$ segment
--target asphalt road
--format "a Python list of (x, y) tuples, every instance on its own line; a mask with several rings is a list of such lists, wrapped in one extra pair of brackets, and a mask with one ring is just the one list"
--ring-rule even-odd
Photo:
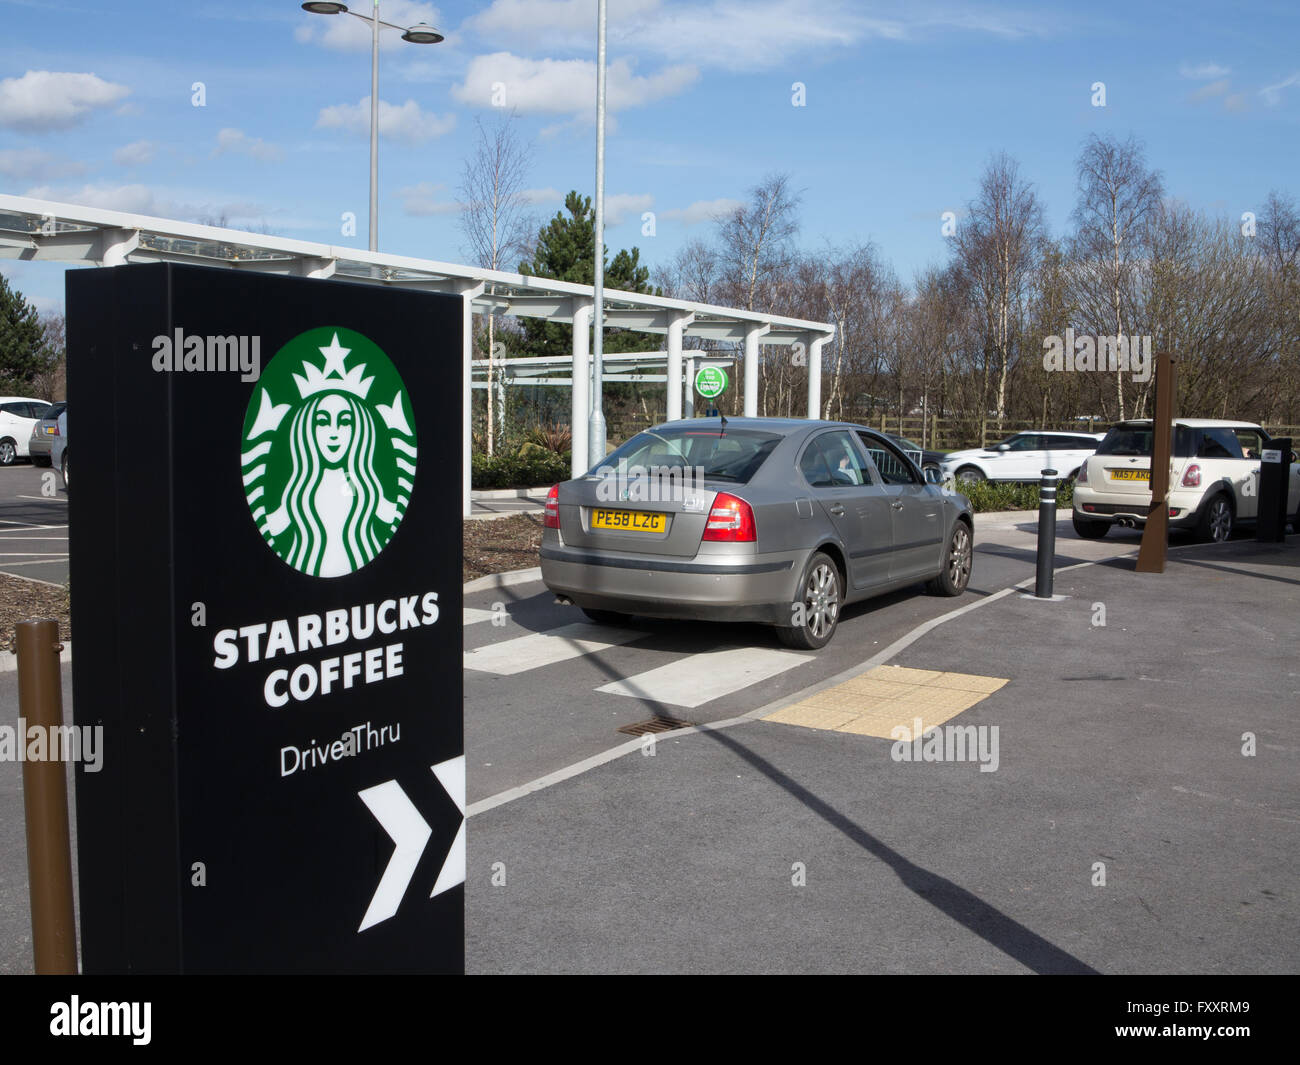
[(61, 585), (68, 581), (68, 496), (63, 487), (61, 476), (55, 470), (37, 468), (21, 460), (11, 467), (0, 467), (0, 572)]
[[(761, 626), (640, 621), (614, 629), (596, 626), (531, 582), (467, 595), (464, 623), (468, 823), (467, 956), (470, 972), (666, 972), (1293, 972), (1299, 963), (1300, 746), (1294, 723), (1300, 544), (1175, 545), (1166, 575), (1134, 575), (1131, 562), (1140, 534), (1119, 529), (1102, 542), (1076, 540), (1066, 519), (1058, 525), (1057, 601), (1040, 602), (1006, 589), (1034, 576), (1034, 523), (994, 516), (978, 522), (975, 570), (969, 592), (953, 601), (911, 590), (849, 608), (833, 643), (818, 654), (792, 654)], [(1001, 730), (999, 765), (895, 762), (890, 740), (760, 719), (881, 661), (922, 670), (954, 671), (1008, 682), (953, 721)], [(19, 766), (0, 762), (0, 973), (31, 970)], [(657, 735), (652, 754), (620, 728), (660, 715), (713, 727)], [(12, 674), (0, 674), (0, 710), (11, 720), (18, 704)], [(1250, 758), (1240, 752), (1247, 732), (1259, 748)]]

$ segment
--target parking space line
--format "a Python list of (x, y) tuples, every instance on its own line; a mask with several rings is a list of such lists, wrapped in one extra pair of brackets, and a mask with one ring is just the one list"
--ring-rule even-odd
[(557, 628), (489, 645), (463, 653), (463, 665), (465, 669), (504, 675), (512, 675), (547, 666), (643, 638), (647, 635), (643, 632), (582, 623), (574, 623)]
[(755, 647), (740, 647), (696, 653), (656, 668), (597, 688), (599, 692), (692, 708), (748, 687), (812, 660), (815, 656)]

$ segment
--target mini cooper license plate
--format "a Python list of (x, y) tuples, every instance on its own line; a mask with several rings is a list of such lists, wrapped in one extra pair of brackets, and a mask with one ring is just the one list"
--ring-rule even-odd
[(1122, 481), (1137, 481), (1148, 482), (1150, 478), (1149, 470), (1141, 469), (1115, 469), (1107, 471), (1111, 480)]
[(618, 531), (632, 531), (656, 533), (666, 532), (667, 522), (667, 514), (624, 510), (593, 509), (591, 519), (591, 529)]

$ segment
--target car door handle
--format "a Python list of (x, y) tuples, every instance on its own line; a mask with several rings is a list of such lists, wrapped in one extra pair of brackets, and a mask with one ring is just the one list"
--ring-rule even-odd
[(845, 512), (842, 504), (838, 503), (833, 503), (828, 509), (831, 514), (835, 516), (842, 516)]

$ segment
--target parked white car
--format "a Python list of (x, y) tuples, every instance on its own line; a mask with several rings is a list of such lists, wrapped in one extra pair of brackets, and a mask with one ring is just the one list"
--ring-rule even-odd
[(1017, 432), (993, 447), (952, 452), (943, 457), (940, 464), (943, 480), (953, 479), (960, 483), (984, 481), (1038, 481), (1044, 468), (1056, 469), (1062, 481), (1072, 478), (1104, 437), (1102, 433), (1039, 431)]
[[(1258, 516), (1259, 474), (1262, 454), (1273, 442), (1258, 424), (1241, 421), (1202, 419), (1176, 419), (1170, 470), (1169, 527), (1194, 529), (1201, 539), (1218, 542), (1227, 540), (1237, 524), (1253, 524)], [(1151, 502), (1150, 475), (1152, 448), (1152, 419), (1121, 421), (1108, 432), (1092, 458), (1080, 469), (1073, 493), (1073, 525), (1079, 536), (1091, 539), (1104, 537), (1114, 523), (1137, 528), (1144, 525)], [(1287, 514), (1297, 515), (1295, 527), (1300, 531), (1300, 467), (1292, 454), (1281, 458), (1289, 462)]]
[(34, 426), (51, 406), (47, 401), (22, 397), (0, 397), (0, 466), (12, 466), (18, 459), (30, 457), (29, 443)]

